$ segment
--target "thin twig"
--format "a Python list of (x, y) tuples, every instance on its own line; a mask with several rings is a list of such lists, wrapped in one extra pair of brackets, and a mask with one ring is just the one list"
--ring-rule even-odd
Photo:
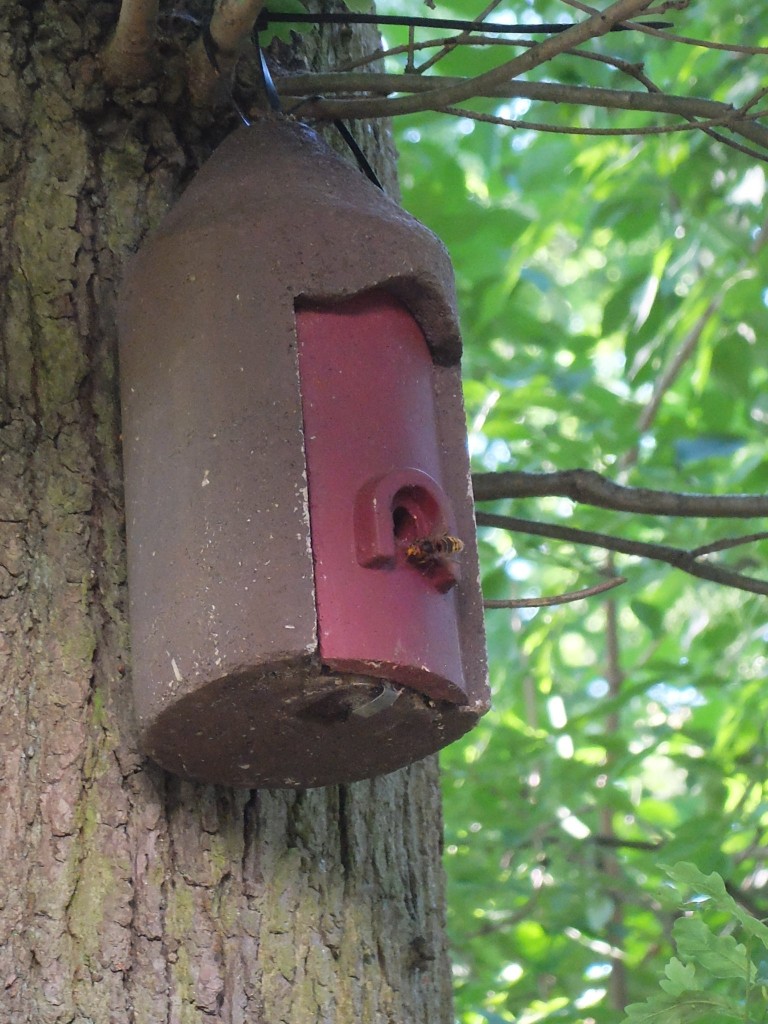
[[(678, 35), (669, 31), (640, 22), (632, 26), (639, 31), (646, 31), (651, 34), (673, 41), (703, 48), (750, 55), (755, 55), (768, 53), (768, 47), (754, 47), (735, 44), (723, 43)], [(578, 0), (561, 0), (565, 4), (587, 14), (594, 14), (598, 11), (593, 7)], [(656, 8), (650, 8), (644, 13), (648, 18), (652, 15), (665, 13), (672, 8), (680, 9), (679, 4), (663, 4)]]
[(440, 51), (429, 58), (418, 67), (417, 72), (422, 74), (450, 53), (458, 46), (468, 42), (471, 38), (471, 33), (475, 31), (475, 27), (479, 30), (483, 28), (483, 21), (498, 7), (502, 0), (491, 0), (490, 4), (481, 12), (471, 30), (466, 29), (457, 35), (446, 41)]
[(693, 576), (733, 588), (768, 596), (768, 581), (757, 579), (720, 566), (699, 560), (692, 552), (665, 545), (623, 539), (596, 532), (488, 513), (476, 513), (477, 524), (579, 544), (587, 545), (638, 557), (664, 562)]
[(490, 609), (533, 608), (554, 606), (574, 602), (606, 592), (626, 582), (626, 577), (616, 576), (597, 585), (548, 597), (515, 599), (488, 599), (483, 602), (484, 607)]
[(367, 101), (369, 108), (367, 114), (355, 116), (375, 117), (418, 112), (425, 109), (441, 109), (448, 105), (459, 103), (476, 95), (482, 95), (484, 90), (496, 87), (551, 60), (563, 52), (610, 31), (614, 25), (631, 19), (649, 5), (652, 0), (615, 0), (605, 11), (571, 27), (560, 34), (547, 39), (499, 66), (472, 79), (463, 80), (447, 86), (432, 87), (426, 96), (405, 96), (395, 100), (380, 100)]
[(710, 554), (734, 548), (745, 544), (758, 542), (763, 540), (768, 539), (768, 532), (764, 531), (738, 537), (725, 538), (696, 548), (691, 551), (691, 555), (696, 558)]
[(713, 140), (737, 152), (759, 161), (765, 161), (766, 157), (765, 153), (751, 147), (738, 142), (734, 139), (725, 136), (720, 132), (712, 128), (703, 128), (702, 130)]
[(665, 844), (663, 840), (639, 840), (625, 839), (613, 834), (597, 834), (587, 837), (589, 841), (599, 846), (617, 849), (631, 849), (652, 852), (656, 851), (662, 848)]
[[(455, 36), (440, 37), (403, 44), (383, 49), (379, 47), (374, 51), (335, 65), (329, 72), (349, 72), (364, 66), (405, 53), (411, 57), (416, 51), (453, 45), (472, 48), (481, 47), (504, 47), (529, 48), (537, 45), (536, 40), (525, 38), (502, 38), (474, 33), (465, 40)], [(577, 48), (563, 51), (563, 54), (610, 65), (627, 74), (654, 92), (662, 92), (643, 73), (642, 65), (630, 63), (621, 58)], [(414, 67), (407, 60), (404, 69), (405, 74), (414, 73)], [(447, 81), (448, 77), (441, 76), (440, 81)]]
[(732, 43), (720, 43), (710, 40), (706, 40), (678, 35), (663, 29), (658, 29), (639, 23), (634, 23), (638, 30), (648, 34), (667, 41), (705, 49), (722, 51), (736, 54), (753, 56), (768, 54), (768, 47), (760, 46), (751, 46)]
[[(677, 378), (686, 362), (691, 358), (697, 347), (705, 329), (720, 310), (723, 300), (730, 286), (745, 275), (745, 270), (740, 268), (730, 279), (720, 291), (712, 298), (703, 312), (683, 339), (654, 385), (653, 393), (638, 421), (637, 429), (641, 435), (648, 430), (655, 419), (664, 397)], [(637, 460), (638, 445), (628, 452), (622, 462), (624, 469)]]
[[(534, 39), (524, 38), (508, 38), (477, 34), (464, 39), (456, 35), (438, 37), (425, 40), (411, 42), (390, 47), (386, 49), (379, 48), (368, 53), (334, 65), (331, 72), (349, 72), (361, 67), (379, 62), (383, 59), (403, 54), (410, 55), (425, 49), (452, 47), (500, 47), (529, 48), (538, 44)], [(566, 54), (620, 65), (620, 59), (589, 52), (578, 49), (562, 51)], [(404, 69), (405, 74), (415, 73), (414, 67), (407, 60)], [(439, 81), (446, 81), (448, 76), (441, 76)]]
[[(560, 0), (564, 5), (576, 9), (585, 14), (592, 15), (599, 13), (598, 9), (579, 0)], [(644, 16), (648, 17), (652, 14), (666, 14), (671, 7), (679, 8), (678, 0), (670, 4), (663, 4), (656, 8), (650, 7), (644, 12)], [(691, 1), (687, 0), (686, 7)]]
[[(719, 309), (725, 292), (721, 291), (712, 298), (704, 311), (680, 344), (662, 373), (655, 383), (652, 395), (639, 419), (637, 427), (639, 434), (646, 433), (656, 416), (664, 397), (697, 347), (704, 330)], [(636, 458), (636, 446), (628, 456), (633, 462)]]
[[(722, 124), (724, 119), (718, 119), (700, 122), (691, 120), (684, 124), (666, 125), (652, 125), (631, 127), (599, 128), (576, 126), (567, 126), (527, 120), (513, 119), (460, 107), (449, 106), (443, 109), (443, 113), (480, 122), (522, 130), (563, 135), (608, 137), (661, 135), (702, 130)], [(768, 153), (760, 158), (768, 162)]]
[[(605, 673), (609, 688), (608, 696), (610, 703), (604, 726), (607, 736), (616, 738), (620, 729), (620, 714), (617, 706), (621, 696), (625, 678), (621, 663), (619, 614), (615, 599), (609, 598), (604, 602), (605, 622)], [(607, 941), (621, 945), (624, 929), (624, 898), (620, 881), (621, 871), (616, 853), (610, 853), (602, 858), (604, 871), (615, 885), (616, 893), (607, 930)], [(627, 984), (626, 967), (621, 957), (613, 957), (609, 982), (609, 990), (614, 1007), (620, 1011), (627, 1002)], [(598, 811), (601, 831), (606, 838), (616, 837), (614, 814), (604, 804)], [(616, 760), (616, 745), (608, 743), (605, 767), (606, 775), (615, 770)], [(606, 559), (607, 572), (615, 572), (613, 552)]]
[(738, 109), (742, 113), (746, 113), (768, 94), (768, 87), (760, 89)]
[(415, 69), (415, 62), (414, 58), (415, 50), (415, 29), (410, 26), (408, 33), (408, 43), (406, 48), (407, 56), (405, 68), (407, 73), (413, 73)]
[(115, 32), (101, 56), (105, 77), (114, 84), (137, 85), (147, 79), (152, 73), (155, 63), (155, 39), (159, 4), (158, 0), (122, 0)]
[(518, 471), (473, 474), (474, 500), (483, 501), (553, 496), (566, 497), (580, 503), (621, 512), (682, 517), (750, 519), (768, 515), (768, 496), (754, 494), (718, 495), (662, 491), (618, 485), (591, 470), (574, 469), (548, 473), (533, 473)]

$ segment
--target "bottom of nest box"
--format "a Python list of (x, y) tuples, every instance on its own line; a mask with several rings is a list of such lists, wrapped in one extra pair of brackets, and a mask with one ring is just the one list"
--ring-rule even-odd
[(326, 667), (294, 662), (245, 671), (212, 681), (165, 708), (153, 721), (141, 723), (141, 744), (144, 751), (162, 767), (185, 778), (236, 787), (257, 788), (309, 788), (349, 782), (385, 774), (428, 756), (467, 732), (487, 708), (431, 700), (415, 691), (372, 676), (330, 672)]

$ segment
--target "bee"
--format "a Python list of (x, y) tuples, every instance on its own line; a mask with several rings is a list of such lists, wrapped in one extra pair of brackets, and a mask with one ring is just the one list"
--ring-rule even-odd
[(442, 564), (447, 560), (459, 554), (464, 548), (464, 544), (459, 538), (446, 533), (438, 536), (421, 538), (411, 541), (405, 549), (406, 560), (417, 566), (427, 569), (434, 568)]

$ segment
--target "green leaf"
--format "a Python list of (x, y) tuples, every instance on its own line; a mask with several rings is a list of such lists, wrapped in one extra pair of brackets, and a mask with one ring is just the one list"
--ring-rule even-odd
[(698, 896), (706, 896), (710, 898), (717, 909), (738, 920), (747, 933), (759, 941), (768, 951), (768, 927), (739, 906), (726, 890), (722, 877), (714, 872), (705, 876), (694, 864), (682, 862), (664, 870), (677, 885), (689, 887)]
[(653, 997), (642, 1003), (629, 1004), (626, 1008), (626, 1021), (630, 1024), (723, 1024), (735, 1020), (744, 1021), (743, 1010), (736, 1002), (717, 995), (696, 990), (692, 992), (682, 992), (674, 996), (666, 995)]
[(631, 602), (630, 607), (638, 619), (653, 635), (657, 635), (662, 627), (665, 610), (647, 601), (638, 599)]
[(691, 990), (701, 989), (702, 985), (696, 980), (696, 970), (694, 964), (684, 964), (674, 956), (665, 967), (666, 980), (660, 981), (660, 985), (670, 996), (677, 996), (686, 991)]
[[(755, 976), (748, 994), (742, 946), (756, 963), (768, 959), (763, 925), (692, 875), (679, 892), (706, 898), (681, 907), (689, 924), (672, 929), (682, 904), (659, 860), (689, 862), (738, 886), (761, 871), (768, 805), (768, 688), (765, 684), (766, 599), (693, 580), (670, 568), (617, 555), (614, 567), (630, 580), (609, 595), (559, 607), (488, 612), (485, 622), (494, 707), (474, 731), (440, 755), (444, 771), (449, 923), (457, 960), (457, 1017), (465, 1024), (481, 1024), (480, 1011), (530, 1022), (617, 1024), (617, 1013), (595, 993), (608, 984), (616, 946), (624, 958), (631, 999), (656, 1024), (731, 1021), (762, 1024), (763, 994)], [(445, 239), (454, 262), (465, 346), (463, 366), (477, 467), (546, 473), (582, 467), (641, 488), (721, 494), (767, 493), (768, 338), (768, 246), (761, 245), (766, 180), (755, 159), (695, 132), (640, 138), (558, 136), (475, 123), (434, 113), (396, 120), (404, 205)], [(738, 109), (761, 89), (760, 57), (685, 47), (633, 32), (588, 43), (588, 50), (640, 66), (664, 93), (716, 98)], [(564, 542), (488, 529), (480, 549), (487, 597), (557, 594), (592, 582), (606, 569), (603, 552)], [(732, 522), (629, 515), (551, 497), (494, 503), (493, 511), (689, 549), (736, 533)], [(768, 46), (768, 29), (762, 6), (714, 1), (668, 13), (691, 36)], [(608, 127), (662, 123), (649, 115), (498, 98), (473, 104), (475, 109), (568, 126)], [(533, 77), (601, 88), (621, 88), (617, 66), (563, 53)], [(442, 60), (429, 74), (471, 74), (517, 50), (456, 46), (452, 66)], [(712, 559), (768, 579), (768, 542), (721, 552)], [(502, 16), (551, 20), (569, 17), (560, 0), (536, 0)], [(471, 0), (450, 0), (434, 13), (474, 17)], [(641, 435), (638, 423), (654, 393), (661, 402)], [(511, 987), (501, 975), (510, 961), (524, 970)], [(754, 184), (754, 201), (733, 196), (747, 180)], [(562, 826), (575, 819), (588, 834), (579, 840)], [(620, 923), (607, 910), (620, 891)], [(766, 524), (743, 522), (740, 532), (757, 532)], [(408, 41), (386, 28), (387, 44)]]
[(741, 979), (745, 984), (752, 971), (752, 965), (744, 945), (740, 943), (731, 935), (720, 935), (713, 933), (699, 917), (678, 918), (673, 928), (673, 935), (680, 955), (693, 960), (712, 977)]

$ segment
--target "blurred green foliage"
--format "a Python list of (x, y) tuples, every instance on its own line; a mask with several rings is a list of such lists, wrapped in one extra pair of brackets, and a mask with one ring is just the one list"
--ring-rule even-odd
[(736, 1020), (758, 1023), (768, 1020), (768, 927), (741, 906), (729, 893), (719, 874), (705, 875), (692, 864), (681, 862), (668, 870), (677, 906), (683, 911), (674, 923), (672, 933), (677, 953), (666, 965), (659, 992), (642, 1002), (627, 1006), (627, 1024), (684, 1024), (688, 1022), (711, 1024)]
[[(455, 966), (457, 1019), (463, 1024), (546, 1021), (615, 1024), (625, 1019), (623, 1005), (643, 1003), (707, 970), (682, 957), (668, 973), (691, 912), (671, 901), (666, 866), (687, 861), (705, 874), (719, 872), (738, 906), (754, 917), (768, 917), (768, 796), (766, 789), (768, 696), (767, 599), (692, 579), (669, 567), (617, 555), (609, 567), (604, 551), (482, 528), (480, 539), (484, 592), (490, 598), (549, 595), (595, 583), (614, 565), (629, 581), (609, 596), (562, 607), (486, 613), (494, 708), (473, 733), (443, 754), (450, 931)], [(404, 117), (396, 124), (404, 205), (442, 236), (454, 259), (465, 340), (465, 392), (473, 466), (477, 471), (588, 468), (630, 485), (678, 491), (765, 493), (768, 485), (768, 279), (764, 165), (695, 131), (652, 137), (586, 137), (528, 132), (437, 114)], [(760, 84), (765, 60), (621, 33), (585, 47), (639, 64), (663, 91), (742, 103)], [(690, 548), (714, 539), (765, 529), (765, 523), (659, 519), (609, 512), (555, 498), (487, 503), (485, 509)], [(759, 9), (711, 0), (668, 15), (681, 35), (768, 46), (768, 23)], [(649, 123), (649, 115), (487, 100), (473, 108), (557, 124), (613, 127)], [(613, 66), (565, 55), (532, 77), (620, 88), (641, 88)], [(520, 20), (570, 20), (579, 13), (554, 0), (522, 1), (497, 13)], [(462, 48), (435, 72), (472, 74), (513, 54)], [(766, 576), (768, 544), (758, 542), (715, 556), (751, 575)], [(690, 345), (650, 424), (640, 425), (654, 389), (686, 341)], [(764, 990), (745, 981), (742, 1021), (766, 1019)], [(436, 15), (475, 17), (480, 7), (459, 0), (439, 5)], [(729, 944), (727, 915), (713, 925), (713, 941)]]

